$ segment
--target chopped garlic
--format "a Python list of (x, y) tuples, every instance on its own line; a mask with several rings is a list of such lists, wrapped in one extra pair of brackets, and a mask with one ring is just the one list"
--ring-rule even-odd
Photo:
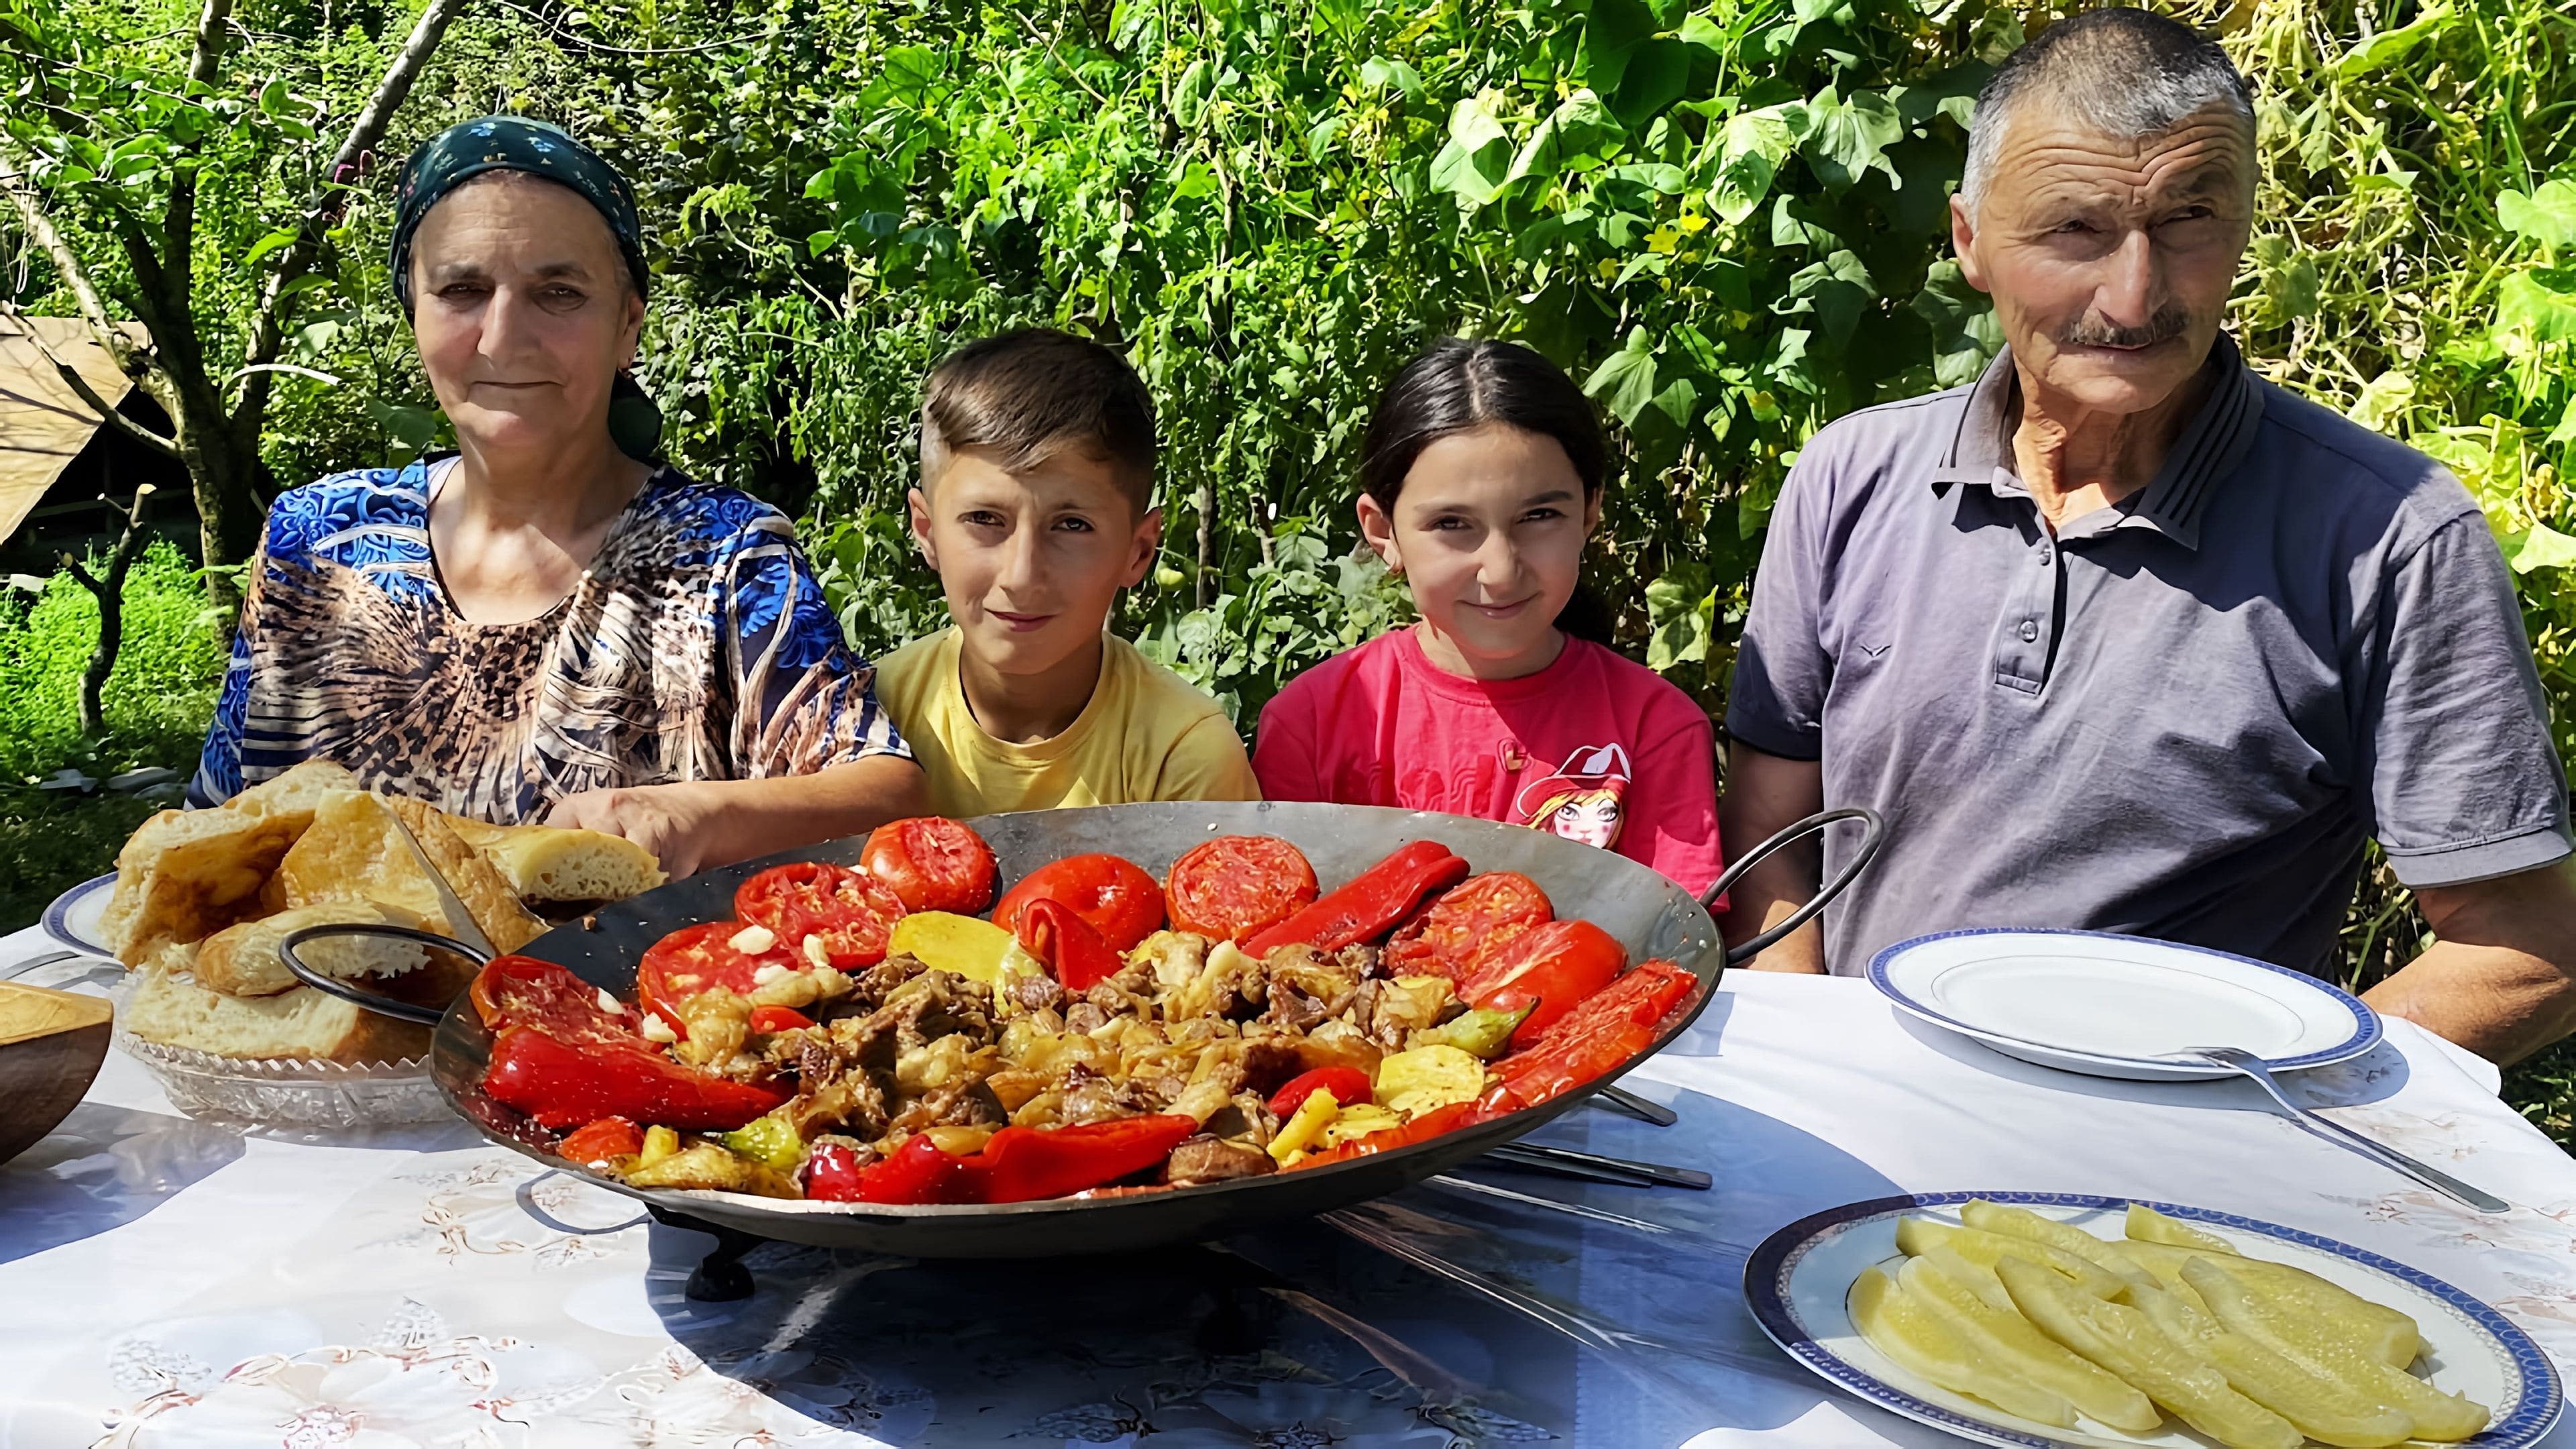
[(603, 988), (597, 990), (597, 998), (600, 1008), (611, 1015), (622, 1014), (623, 1008), (617, 998)]
[(678, 1036), (667, 1021), (657, 1012), (646, 1012), (643, 1017), (640, 1033), (645, 1039), (664, 1044), (677, 1043)]
[(757, 925), (750, 925), (733, 935), (728, 943), (732, 949), (742, 953), (755, 955), (767, 952), (775, 947), (777, 937), (770, 929)]
[(791, 968), (781, 965), (772, 964), (759, 967), (754, 974), (753, 980), (755, 987), (766, 986), (778, 981), (783, 980), (794, 974)]
[(808, 934), (802, 939), (801, 950), (803, 955), (816, 969), (829, 969), (829, 955), (821, 938), (814, 934)]

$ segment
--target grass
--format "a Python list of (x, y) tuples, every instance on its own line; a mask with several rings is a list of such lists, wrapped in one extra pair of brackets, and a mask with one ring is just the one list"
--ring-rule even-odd
[(67, 575), (56, 575), (39, 596), (13, 590), (0, 595), (0, 930), (29, 925), (61, 890), (108, 869), (127, 834), (162, 805), (127, 795), (39, 791), (34, 784), (68, 766), (100, 779), (155, 764), (188, 774), (193, 769), (224, 662), (222, 620), (209, 611), (197, 573), (172, 544), (157, 541), (132, 567), (125, 589), (125, 640), (104, 694), (107, 732), (96, 738), (84, 736), (77, 715), (78, 681), (97, 637), (96, 601)]

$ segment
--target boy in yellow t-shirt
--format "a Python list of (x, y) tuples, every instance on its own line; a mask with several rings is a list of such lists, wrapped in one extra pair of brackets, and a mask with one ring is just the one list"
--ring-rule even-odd
[(874, 689), (928, 776), (934, 810), (949, 816), (1155, 800), (1260, 798), (1241, 740), (1215, 702), (1104, 629), (1119, 590), (1140, 582), (1160, 543), (1161, 515), (1151, 504), (1156, 442), (1150, 395), (1120, 355), (1097, 343), (1045, 328), (987, 338), (955, 351), (930, 374), (923, 413), (920, 486), (909, 492), (910, 527), (927, 561), (939, 572), (954, 624), (880, 659)]

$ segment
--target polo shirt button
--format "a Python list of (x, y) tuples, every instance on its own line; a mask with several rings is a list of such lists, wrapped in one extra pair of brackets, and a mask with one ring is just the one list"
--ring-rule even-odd
[(2037, 557), (2040, 564), (2044, 566), (2051, 562), (2051, 551), (2043, 546), (2038, 552)]
[(2020, 629), (2020, 636), (2024, 643), (2035, 642), (2039, 635), (2039, 629), (2035, 621), (2025, 620)]

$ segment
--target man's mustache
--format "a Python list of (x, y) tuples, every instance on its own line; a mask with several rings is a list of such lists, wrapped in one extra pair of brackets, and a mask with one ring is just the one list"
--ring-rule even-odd
[(2054, 339), (2060, 346), (2141, 348), (2172, 340), (2185, 334), (2191, 321), (2190, 312), (2179, 303), (2168, 303), (2141, 326), (2121, 326), (2112, 324), (2090, 313), (2060, 331)]

